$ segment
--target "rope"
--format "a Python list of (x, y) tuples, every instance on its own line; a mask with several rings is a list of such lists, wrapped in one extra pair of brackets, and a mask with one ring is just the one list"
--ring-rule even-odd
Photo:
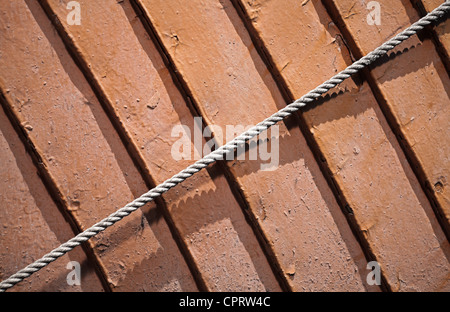
[(401, 43), (417, 33), (425, 27), (442, 18), (450, 11), (450, 0), (446, 0), (443, 4), (379, 47), (350, 66), (299, 99), (285, 107), (266, 119), (221, 147), (207, 155), (203, 158), (123, 207), (55, 249), (41, 258), (0, 283), (0, 292), (3, 292), (37, 272), (65, 254), (129, 215), (141, 207), (155, 199), (209, 165), (219, 160), (223, 160), (228, 153), (234, 153), (235, 149), (280, 121), (296, 112), (345, 80), (371, 64)]

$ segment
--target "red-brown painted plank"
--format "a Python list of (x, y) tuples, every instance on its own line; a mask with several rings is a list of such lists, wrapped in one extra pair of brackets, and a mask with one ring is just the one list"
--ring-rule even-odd
[[(171, 156), (172, 147), (179, 138), (171, 134), (175, 126), (187, 126), (194, 134), (194, 119), (183, 98), (174, 83), (159, 54), (128, 1), (124, 1), (119, 4), (114, 1), (79, 1), (83, 13), (81, 26), (68, 26), (66, 19), (66, 1), (44, 1), (48, 10), (57, 15), (63, 34), (76, 52), (93, 82), (101, 93), (113, 119), (117, 122), (130, 144), (131, 151), (141, 164), (144, 171), (156, 184), (161, 183), (194, 162), (194, 160), (176, 160)], [(280, 291), (279, 285), (257, 240), (229, 186), (223, 173), (215, 166), (209, 172), (204, 170), (163, 196), (171, 219), (185, 246), (207, 290), (216, 291)]]
[[(436, 36), (440, 46), (439, 47), (441, 51), (441, 57), (443, 58), (443, 62), (447, 65), (447, 71), (450, 67), (450, 23), (448, 19), (443, 21), (434, 28), (433, 31)], [(443, 0), (411, 0), (412, 2), (422, 14), (426, 14), (432, 11), (444, 2)]]
[[(374, 82), (373, 86), (379, 96), (379, 100), (394, 130), (399, 136), (407, 154), (411, 158), (417, 174), (432, 202), (447, 234), (450, 230), (450, 196), (449, 187), (450, 165), (449, 157), (450, 153), (450, 146), (449, 137), (442, 134), (447, 132), (450, 124), (450, 108), (449, 94), (450, 80), (444, 65), (431, 40), (426, 39), (422, 42), (415, 36), (396, 49), (397, 54), (391, 54), (391, 61), (375, 67), (371, 71), (371, 78)], [(380, 5), (380, 25), (368, 25), (367, 16), (370, 12), (362, 2), (349, 1), (328, 1), (333, 12), (343, 17), (339, 22), (348, 34), (355, 55), (360, 56), (366, 54), (420, 18), (410, 1), (377, 1)]]
[[(365, 259), (299, 128), (291, 120), (287, 128), (284, 123), (280, 123), (280, 139), (273, 138), (280, 146), (280, 163), (269, 171), (261, 171), (261, 160), (250, 160), (247, 152), (246, 160), (229, 162), (230, 170), (248, 205), (250, 217), (264, 235), (291, 288), (296, 291), (309, 290), (365, 290)], [(184, 83), (186, 91), (191, 95), (207, 124), (220, 126), (222, 130), (227, 125), (250, 125), (259, 122), (285, 105), (284, 101), (268, 70), (261, 60), (230, 1), (163, 1), (143, 0), (136, 2), (140, 5)]]
[[(0, 107), (0, 218), (1, 222), (0, 239), (0, 280), (4, 280), (62, 243), (71, 238), (74, 234), (69, 224), (64, 218), (48, 193), (23, 145), (6, 116), (4, 110)], [(63, 256), (60, 261), (55, 262), (12, 289), (10, 291), (49, 291), (53, 292), (68, 291), (91, 291), (95, 292), (104, 291), (101, 283), (86, 255), (80, 247), (68, 255)], [(80, 263), (81, 285), (69, 285), (66, 281), (71, 271), (66, 268), (71, 260)]]
[[(81, 230), (85, 229), (124, 205), (143, 192), (146, 188), (108, 119), (82, 74), (75, 65), (44, 12), (36, 1), (2, 1), (0, 5), (0, 44), (2, 51), (0, 62), (0, 79), (8, 108), (41, 159), (48, 180), (60, 194), (61, 201)], [(193, 291), (197, 289), (189, 270), (163, 218), (150, 224), (139, 209), (131, 216), (91, 240), (90, 245), (93, 250), (111, 289), (115, 290), (180, 291)]]
[[(357, 227), (384, 272), (389, 288), (393, 290), (431, 290), (448, 289), (449, 264), (447, 259), (449, 250), (448, 243), (435, 218), (432, 209), (385, 119), (367, 83), (363, 83), (347, 92), (330, 99), (304, 113), (304, 118), (327, 163), (332, 177), (353, 212)], [(272, 62), (276, 75), (289, 92), (293, 99), (298, 98), (346, 67), (350, 60), (345, 45), (340, 41), (342, 37), (320, 1), (306, 1), (302, 3), (294, 0), (278, 1), (247, 1), (235, 0), (237, 7), (241, 9), (257, 42), (261, 45)]]

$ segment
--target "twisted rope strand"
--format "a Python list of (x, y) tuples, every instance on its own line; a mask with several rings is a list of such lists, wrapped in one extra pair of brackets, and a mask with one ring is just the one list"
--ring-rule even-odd
[(333, 88), (365, 67), (371, 64), (404, 41), (414, 35), (419, 31), (443, 17), (450, 11), (450, 0), (446, 0), (444, 3), (412, 25), (368, 54), (299, 99), (285, 107), (250, 129), (170, 178), (107, 217), (50, 252), (38, 260), (19, 271), (0, 283), (0, 293), (5, 291), (46, 266), (89, 239), (115, 224), (149, 202), (153, 200), (214, 162), (224, 159), (227, 154), (232, 153), (240, 146), (285, 118), (291, 115)]

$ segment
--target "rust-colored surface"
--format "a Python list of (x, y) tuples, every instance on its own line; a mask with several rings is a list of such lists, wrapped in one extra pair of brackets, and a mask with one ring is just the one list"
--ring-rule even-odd
[[(210, 125), (220, 127), (255, 124), (313, 88), (419, 18), (418, 12), (435, 8), (439, 1), (381, 1), (381, 25), (367, 25), (365, 1), (153, 0), (80, 0), (81, 25), (70, 24), (68, 0), (8, 0), (0, 2), (0, 131), (0, 280), (5, 278), (161, 182), (193, 163), (196, 159), (176, 159), (172, 152), (180, 137), (172, 129), (183, 126), (193, 134)], [(448, 21), (433, 29), (433, 40), (417, 35), (369, 71), (349, 80), (305, 112), (280, 123), (279, 136), (259, 143), (258, 147), (279, 146), (279, 162), (266, 171), (260, 166), (270, 161), (248, 159), (253, 147), (245, 153), (245, 160), (222, 161), (202, 171), (91, 240), (12, 289), (16, 291), (432, 291), (450, 291), (448, 227), (448, 98), (449, 78), (444, 65)], [(81, 262), (82, 286), (67, 285), (68, 261)], [(381, 267), (381, 285), (368, 285), (369, 261), (378, 261)], [(207, 140), (191, 138), (187, 145), (198, 153)], [(194, 124), (194, 117), (203, 117), (203, 125)]]
[[(417, 173), (436, 208), (438, 216), (442, 219), (443, 226), (448, 235), (450, 231), (450, 201), (448, 189), (448, 183), (450, 171), (450, 163), (449, 159), (450, 151), (449, 136), (441, 134), (447, 133), (450, 121), (449, 91), (450, 81), (446, 69), (431, 40), (427, 39), (422, 42), (415, 37), (400, 46), (391, 54), (390, 61), (385, 58), (385, 63), (377, 66), (371, 70), (371, 78), (380, 102), (391, 120), (391, 124), (401, 139), (401, 143), (417, 169)], [(344, 17), (341, 22), (351, 38), (353, 52), (357, 55), (365, 55), (420, 17), (409, 1), (379, 1), (381, 9), (381, 25), (372, 25), (367, 27), (367, 9), (361, 2), (347, 1), (327, 1), (334, 3), (329, 6), (337, 10), (336, 14)], [(409, 96), (412, 90), (417, 91), (417, 96)], [(364, 38), (373, 38), (365, 41)], [(395, 16), (395, 19), (388, 16)]]
[[(3, 54), (0, 62), (2, 91), (5, 95), (8, 107), (32, 144), (51, 180), (59, 192), (64, 206), (81, 229), (85, 229), (124, 205), (145, 190), (133, 165), (93, 93), (66, 51), (43, 11), (35, 1), (5, 1), (1, 3), (2, 25), (1, 45)], [(127, 220), (93, 239), (90, 244), (111, 288), (123, 290), (171, 291), (196, 289), (190, 272), (163, 221), (157, 223), (158, 232), (152, 230), (141, 210)]]
[[(351, 208), (355, 225), (375, 258), (384, 269), (385, 277), (392, 290), (434, 290), (433, 286), (447, 283), (447, 263), (448, 244), (434, 216), (431, 208), (382, 114), (367, 83), (358, 86), (348, 86), (349, 90), (306, 112), (304, 118), (329, 168), (331, 177), (341, 191), (343, 203)], [(254, 2), (236, 1), (252, 26), (254, 35), (270, 56), (282, 84), (287, 88), (293, 99), (298, 98), (328, 78), (332, 73), (343, 70), (349, 61), (349, 56), (338, 31), (320, 1), (312, 1), (303, 5), (294, 0), (281, 3), (274, 1)], [(439, 258), (442, 268), (431, 268), (426, 264)], [(429, 245), (444, 246), (430, 253)], [(418, 268), (427, 274), (419, 277), (416, 272)], [(415, 244), (415, 248), (411, 249), (409, 244)], [(439, 104), (446, 102), (441, 98)], [(420, 55), (413, 58), (420, 59)]]
[[(272, 171), (260, 171), (260, 161), (238, 161), (229, 163), (229, 167), (248, 205), (251, 216), (264, 234), (291, 288), (296, 291), (307, 290), (364, 290), (364, 281), (358, 273), (357, 267), (363, 255), (348, 226), (299, 129), (294, 120), (289, 120), (287, 126), (282, 124), (280, 128), (280, 165)], [(192, 96), (207, 124), (218, 125), (223, 128), (238, 121), (243, 125), (255, 124), (275, 112), (285, 104), (277, 87), (254, 48), (242, 22), (229, 1), (191, 1), (187, 3), (180, 1), (160, 1), (142, 0), (141, 4), (180, 74), (190, 89)], [(178, 37), (174, 47), (173, 35)], [(341, 260), (329, 262), (332, 258)], [(172, 33), (172, 37), (165, 34)]]
[[(450, 23), (447, 19), (434, 28), (433, 32), (437, 37), (438, 42), (439, 46), (437, 47), (441, 50), (443, 61), (446, 65), (448, 71), (450, 68)], [(421, 13), (424, 15), (430, 12), (444, 2), (441, 0), (412, 0), (413, 3), (419, 11)]]
[[(48, 1), (49, 9), (56, 13), (79, 56), (87, 64), (92, 64), (89, 68), (96, 83), (101, 89), (114, 116), (119, 122), (123, 132), (134, 146), (133, 152), (136, 158), (142, 161), (145, 172), (156, 184), (161, 183), (189, 165), (192, 161), (177, 161), (171, 157), (171, 150), (178, 137), (171, 137), (172, 127), (179, 125), (189, 125), (193, 134), (194, 119), (177, 88), (171, 80), (170, 75), (157, 51), (136, 16), (129, 2), (125, 1), (120, 5), (113, 1), (80, 1), (81, 5), (93, 14), (83, 20), (83, 27), (73, 28), (66, 24), (66, 5), (59, 1)], [(190, 253), (202, 280), (208, 290), (221, 291), (275, 291), (280, 289), (268, 263), (255, 237), (229, 187), (223, 174), (216, 165), (210, 172), (203, 171), (171, 192), (164, 196), (170, 216)], [(247, 267), (246, 274), (242, 274), (242, 266)], [(220, 278), (221, 272), (228, 273)], [(99, 45), (91, 45), (94, 40)]]
[[(27, 154), (23, 145), (3, 111), (0, 107), (0, 158), (2, 162), (0, 169), (0, 200), (2, 209), (0, 209), (0, 219), (2, 223), (2, 229), (0, 233), (0, 280), (5, 279), (52, 249), (71, 238), (74, 234), (69, 225), (61, 214), (39, 178), (30, 158)], [(78, 248), (71, 253), (62, 257), (60, 261), (53, 263), (13, 289), (13, 291), (33, 291), (37, 289), (43, 291), (103, 291), (103, 288), (95, 272), (82, 249)], [(70, 271), (65, 268), (70, 261), (77, 261), (82, 266), (82, 285), (68, 285), (65, 278)]]

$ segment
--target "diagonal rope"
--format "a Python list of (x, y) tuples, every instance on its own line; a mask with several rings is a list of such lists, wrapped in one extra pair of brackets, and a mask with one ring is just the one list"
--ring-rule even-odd
[(299, 110), (322, 95), (343, 82), (343, 81), (371, 64), (404, 41), (414, 35), (425, 27), (443, 18), (450, 10), (450, 0), (446, 0), (443, 4), (373, 51), (348, 67), (299, 99), (285, 107), (234, 139), (162, 183), (94, 225), (58, 247), (38, 260), (19, 271), (0, 283), (0, 292), (3, 292), (30, 276), (65, 254), (124, 218), (149, 202), (153, 200), (214, 162), (221, 160), (229, 153), (234, 153), (235, 149), (241, 146), (251, 139)]

